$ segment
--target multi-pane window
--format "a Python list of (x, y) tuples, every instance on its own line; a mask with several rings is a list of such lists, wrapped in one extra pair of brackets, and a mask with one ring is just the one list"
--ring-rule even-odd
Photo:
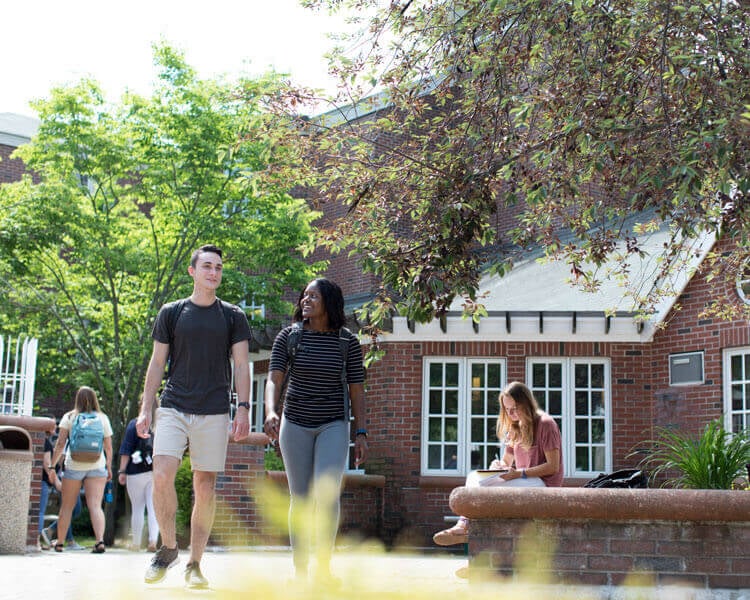
[(534, 359), (528, 361), (528, 383), (542, 409), (555, 419), (561, 431), (563, 460), (566, 476), (586, 476), (611, 470), (609, 365), (607, 361), (595, 359)]
[(750, 348), (741, 348), (726, 351), (724, 357), (724, 377), (725, 385), (724, 394), (725, 416), (726, 420), (725, 427), (729, 430), (735, 432), (746, 430), (750, 428)]
[(500, 451), (495, 431), (499, 408), (499, 394), (505, 384), (505, 360), (485, 359), (428, 358), (424, 365), (423, 434), (422, 472), (426, 474), (467, 474), (471, 469), (486, 468)]

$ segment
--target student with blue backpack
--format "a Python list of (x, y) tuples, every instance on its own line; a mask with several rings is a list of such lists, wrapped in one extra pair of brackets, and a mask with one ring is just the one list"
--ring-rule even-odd
[[(63, 416), (59, 425), (59, 434), (52, 457), (51, 464), (52, 469), (58, 464), (65, 452), (65, 468), (62, 479), (62, 489), (58, 525), (58, 531), (64, 532), (68, 530), (76, 502), (83, 486), (92, 526), (97, 541), (92, 549), (92, 553), (104, 553), (106, 548), (103, 541), (105, 526), (105, 516), (102, 507), (102, 500), (106, 483), (112, 479), (111, 463), (112, 459), (112, 429), (108, 416), (101, 411), (96, 393), (91, 387), (83, 386), (78, 389), (75, 398), (74, 409)], [(59, 539), (54, 548), (56, 552), (63, 552), (63, 543)]]

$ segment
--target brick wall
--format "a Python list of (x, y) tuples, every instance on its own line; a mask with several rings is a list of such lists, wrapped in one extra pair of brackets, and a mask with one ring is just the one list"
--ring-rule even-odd
[(22, 175), (27, 172), (24, 163), (18, 159), (11, 159), (10, 155), (16, 148), (11, 146), (0, 144), (0, 184), (12, 182), (20, 180)]
[(750, 495), (746, 491), (714, 490), (558, 488), (472, 488), (460, 487), (451, 494), (451, 507), (469, 517), (469, 558), (472, 577), (495, 576), (601, 586), (628, 583), (639, 585), (686, 585), (703, 588), (750, 588)]
[(522, 577), (524, 572), (538, 579), (548, 577), (557, 582), (591, 585), (620, 585), (628, 582), (638, 585), (687, 585), (702, 588), (750, 588), (750, 522), (727, 523), (656, 521), (617, 521), (502, 519), (477, 519), (471, 521), (469, 549), (473, 578), (488, 573), (511, 578)]

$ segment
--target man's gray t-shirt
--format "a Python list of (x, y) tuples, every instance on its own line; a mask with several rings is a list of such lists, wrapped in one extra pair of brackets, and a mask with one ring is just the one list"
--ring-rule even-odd
[[(221, 303), (218, 299), (211, 306), (203, 307), (186, 300), (175, 325), (173, 345), (170, 349), (170, 373), (161, 395), (160, 406), (175, 409), (185, 413), (203, 415), (229, 413), (230, 368), (229, 357), (231, 345), (250, 338), (250, 330), (246, 315), (237, 307), (231, 304), (232, 316), (232, 329), (230, 333)], [(174, 302), (163, 306), (157, 316), (151, 337), (158, 342), (170, 344), (169, 319)]]

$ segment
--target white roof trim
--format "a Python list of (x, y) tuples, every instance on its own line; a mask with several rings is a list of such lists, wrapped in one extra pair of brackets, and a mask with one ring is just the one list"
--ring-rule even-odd
[[(651, 316), (645, 320), (633, 310), (612, 311), (612, 302), (625, 293), (622, 288), (618, 294), (613, 286), (605, 293), (592, 295), (576, 290), (558, 274), (560, 281), (553, 281), (549, 263), (526, 262), (522, 269), (503, 278), (486, 278), (480, 285), (480, 290), (493, 290), (486, 307), (490, 313), (475, 325), (471, 319), (463, 317), (455, 308), (461, 305), (457, 298), (442, 327), (439, 319), (426, 323), (411, 323), (404, 317), (393, 317), (393, 332), (386, 332), (380, 337), (384, 343), (425, 341), (498, 342), (577, 342), (646, 343), (650, 342), (690, 281), (696, 270), (715, 243), (715, 234), (706, 234), (693, 241), (683, 265), (668, 280), (656, 281), (659, 264), (647, 259), (641, 266), (642, 282), (669, 292), (657, 303)], [(548, 293), (543, 295), (538, 287), (533, 296), (525, 298), (517, 291), (527, 289), (518, 282), (538, 282), (541, 275), (545, 276)], [(521, 301), (526, 303), (521, 309)]]
[[(405, 317), (394, 317), (393, 322), (393, 332), (382, 334), (382, 342), (387, 343), (422, 341), (501, 342), (600, 342), (645, 343), (649, 334), (645, 327), (639, 329), (639, 323), (630, 315), (615, 315), (608, 317), (603, 314), (598, 315), (570, 313), (566, 315), (554, 314), (511, 314), (507, 316), (490, 316), (482, 318), (475, 332), (471, 318), (464, 319), (459, 316), (448, 316), (445, 321), (445, 333), (437, 319), (425, 324), (414, 323), (414, 333), (409, 330), (409, 323)], [(511, 324), (508, 332), (508, 320)]]

